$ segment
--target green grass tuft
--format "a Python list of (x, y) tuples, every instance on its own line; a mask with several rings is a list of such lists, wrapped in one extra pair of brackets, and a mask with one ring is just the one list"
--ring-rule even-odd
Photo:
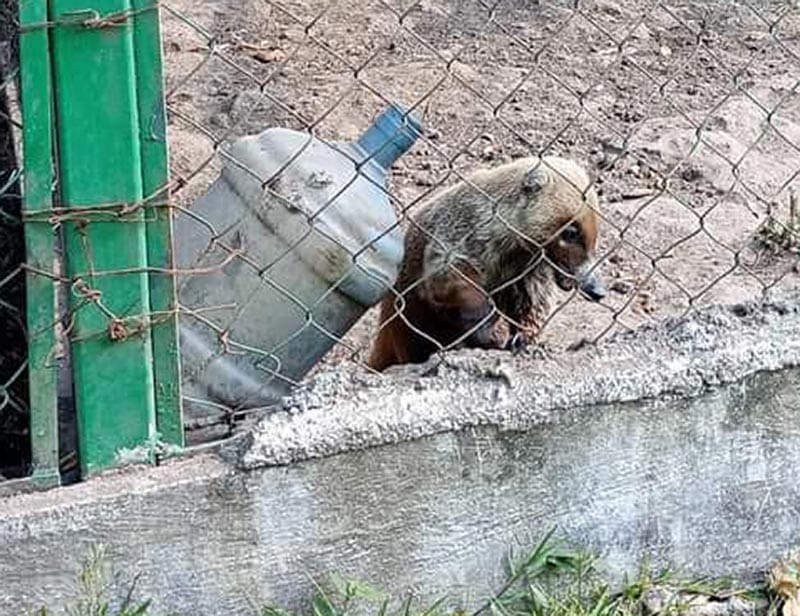
[[(114, 582), (112, 573), (107, 560), (107, 555), (105, 547), (101, 545), (92, 548), (87, 556), (82, 562), (77, 581), (78, 599), (64, 608), (63, 616), (153, 616), (150, 600), (136, 601), (134, 598), (138, 576), (129, 584), (126, 595), (118, 605), (114, 605), (109, 597)], [(35, 616), (56, 616), (48, 608), (44, 607), (35, 612)]]
[[(590, 553), (569, 548), (550, 531), (534, 548), (526, 551), (511, 550), (504, 563), (505, 584), (474, 611), (468, 612), (454, 608), (446, 596), (425, 604), (412, 595), (399, 600), (362, 582), (333, 576), (324, 589), (318, 585), (307, 612), (296, 613), (278, 606), (253, 607), (253, 616), (459, 616), (676, 616), (683, 613), (699, 599), (725, 600), (736, 595), (763, 607), (762, 612), (768, 616), (777, 616), (776, 608), (781, 597), (765, 583), (755, 586), (742, 585), (731, 579), (685, 580), (670, 572), (652, 573), (646, 563), (633, 579), (625, 580), (621, 588), (612, 590), (599, 571), (599, 560)], [(154, 616), (151, 601), (135, 601), (136, 579), (129, 585), (126, 597), (116, 606), (109, 598), (112, 587), (118, 587), (107, 564), (104, 548), (97, 548), (83, 561), (78, 581), (79, 599), (65, 609), (62, 616)], [(659, 592), (661, 604), (655, 615), (647, 601), (650, 592)], [(57, 616), (43, 607), (35, 616)]]

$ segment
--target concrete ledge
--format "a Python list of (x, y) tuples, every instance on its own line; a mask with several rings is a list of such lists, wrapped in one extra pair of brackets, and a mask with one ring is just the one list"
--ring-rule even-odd
[(513, 356), (504, 352), (459, 352), (417, 367), (399, 367), (387, 372), (388, 379), (351, 368), (322, 374), (284, 401), (284, 412), (267, 417), (254, 431), (239, 460), (244, 469), (294, 462), (476, 426), (491, 425), (506, 429), (519, 429), (555, 419), (559, 410), (585, 406), (622, 403), (668, 395), (695, 396), (710, 387), (732, 383), (760, 371), (773, 371), (800, 365), (800, 294), (779, 301), (708, 308), (685, 319), (670, 320), (612, 339), (601, 346), (562, 354), (545, 360)]
[(442, 364), (400, 369), (386, 379), (349, 371), (320, 377), (286, 401), (286, 410), (264, 420), (242, 444), (226, 453), (235, 465), (207, 456), (177, 462), (158, 468), (117, 473), (53, 492), (0, 499), (0, 614), (18, 614), (44, 602), (57, 608), (69, 595), (79, 556), (95, 542), (108, 544), (117, 566), (131, 577), (141, 571), (140, 593), (156, 598), (158, 609), (185, 614), (250, 614), (250, 600), (301, 606), (314, 588), (311, 580), (335, 572), (370, 580), (394, 591), (450, 592), (455, 603), (473, 604), (498, 583), (501, 559), (512, 542), (532, 543), (554, 524), (573, 542), (601, 552), (613, 577), (635, 570), (642, 558), (689, 573), (754, 575), (800, 538), (800, 373), (800, 301), (796, 298), (779, 303), (710, 309), (688, 320), (663, 324), (604, 345), (544, 360), (475, 353), (453, 354)]

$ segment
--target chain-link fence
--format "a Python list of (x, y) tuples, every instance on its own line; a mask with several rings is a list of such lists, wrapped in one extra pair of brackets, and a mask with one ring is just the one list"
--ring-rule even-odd
[(12, 33), (4, 33), (0, 45), (0, 141), (0, 245), (4, 246), (0, 260), (0, 348), (4, 349), (0, 363), (0, 478), (18, 477), (25, 474), (25, 464), (30, 461), (30, 451), (27, 434), (27, 375), (25, 369), (25, 282), (21, 267), (25, 257), (21, 215), (19, 182), (20, 170), (19, 155), (15, 146), (19, 117), (13, 104), (17, 92), (13, 87), (16, 65), (12, 39)]
[[(582, 2), (450, 1), (442, 0), (338, 2), (251, 0), (210, 4), (185, 0), (163, 6), (172, 180), (179, 221), (176, 234), (184, 355), (184, 392), (192, 428), (207, 437), (225, 431), (296, 381), (291, 348), (312, 356), (326, 339), (333, 347), (321, 364), (366, 363), (378, 329), (390, 327), (413, 348), (432, 351), (486, 339), (511, 347), (503, 320), (547, 349), (575, 347), (668, 316), (679, 316), (701, 304), (738, 302), (797, 285), (795, 188), (800, 167), (800, 11), (793, 2), (713, 1), (698, 3), (599, 0)], [(323, 218), (343, 200), (367, 166), (340, 143), (355, 141), (383, 108), (400, 102), (423, 124), (417, 143), (392, 166), (386, 197), (393, 207), (399, 227), (418, 238), (406, 260), (421, 258), (425, 264), (409, 265), (380, 321), (374, 308), (349, 329), (358, 315), (341, 298), (348, 276), (371, 276), (364, 260), (371, 246), (344, 242)], [(563, 235), (570, 221), (562, 220), (537, 235), (508, 218), (520, 208), (490, 176), (469, 175), (479, 168), (497, 168), (527, 157), (563, 156), (579, 162), (588, 172), (593, 186), (576, 186), (575, 199), (595, 211), (599, 224), (596, 269), (609, 291), (600, 301), (588, 302), (573, 283), (560, 292), (550, 279), (577, 277), (551, 247), (577, 240)], [(337, 189), (316, 201), (305, 193), (292, 171), (318, 143), (331, 144), (354, 161), (346, 178), (328, 178)], [(326, 293), (302, 288), (306, 265), (288, 260), (322, 235), (340, 247), (350, 263), (330, 276)], [(278, 125), (310, 136), (284, 156), (273, 153), (294, 138), (272, 135), (261, 142), (263, 158), (280, 157), (280, 163), (262, 165), (231, 141)], [(441, 217), (421, 214), (441, 188), (461, 182), (470, 188), (458, 193)], [(552, 295), (550, 308), (532, 325), (519, 318), (538, 308), (540, 293)], [(275, 208), (301, 213), (305, 221), (287, 231)], [(223, 168), (230, 168), (227, 189), (214, 185), (212, 198), (202, 197)], [(500, 279), (485, 272), (492, 258), (508, 265)], [(385, 242), (395, 230), (387, 227), (369, 237)], [(578, 229), (577, 245), (590, 248), (585, 228)], [(262, 192), (253, 197), (242, 169)], [(263, 249), (279, 235), (281, 248)], [(531, 278), (549, 288), (531, 290)], [(293, 322), (275, 312), (293, 312)], [(445, 270), (435, 270), (437, 254)]]
[(16, 85), (18, 51), (15, 28), (16, 14), (14, 4), (4, 3), (0, 8), (0, 103), (0, 247), (0, 348), (2, 352), (0, 356), (0, 480), (16, 478), (27, 475), (31, 457), (28, 430), (28, 402), (26, 357), (25, 282), (22, 267), (25, 257), (20, 191), (21, 157), (18, 148), (21, 128)]
[[(275, 405), (283, 394), (315, 371), (353, 363), (372, 370), (462, 346), (502, 347), (513, 353), (572, 348), (663, 318), (683, 315), (701, 304), (739, 302), (797, 286), (798, 221), (794, 193), (800, 171), (800, 9), (790, 2), (713, 1), (698, 3), (598, 0), (591, 2), (444, 1), (184, 0), (158, 4), (143, 0), (122, 11), (57, 15), (31, 10), (22, 29), (45, 60), (22, 67), (29, 108), (48, 116), (25, 135), (42, 151), (27, 155), (26, 213), (19, 206), (19, 143), (3, 150), (0, 297), (2, 347), (0, 417), (3, 476), (26, 475), (31, 463), (26, 375), (71, 360), (59, 373), (62, 465), (76, 459), (74, 401), (79, 419), (84, 472), (129, 460), (153, 460), (170, 444), (214, 442)], [(14, 73), (3, 78), (3, 146), (20, 126)], [(35, 315), (34, 368), (25, 363), (25, 331), (32, 323), (31, 292), (53, 310)], [(160, 112), (160, 59), (154, 47), (156, 8), (161, 12), (167, 117)], [(164, 134), (168, 136), (171, 198), (165, 199)], [(56, 409), (54, 381), (34, 408)], [(77, 65), (93, 66), (80, 81), (69, 77)], [(174, 342), (176, 315), (180, 332), (181, 365)], [(46, 100), (52, 85), (57, 104), (35, 106)], [(183, 425), (175, 402), (182, 387)], [(24, 257), (23, 219), (29, 248)]]

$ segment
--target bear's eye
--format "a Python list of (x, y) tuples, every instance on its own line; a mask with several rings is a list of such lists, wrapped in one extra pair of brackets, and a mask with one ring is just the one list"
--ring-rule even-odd
[(566, 242), (573, 243), (577, 243), (582, 241), (582, 234), (580, 229), (577, 224), (573, 223), (563, 229), (561, 233), (561, 239)]

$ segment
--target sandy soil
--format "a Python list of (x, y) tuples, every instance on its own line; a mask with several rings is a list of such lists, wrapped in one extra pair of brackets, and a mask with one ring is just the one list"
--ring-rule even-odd
[[(545, 343), (559, 348), (685, 311), (699, 304), (748, 300), (772, 288), (797, 286), (796, 254), (764, 250), (758, 231), (768, 212), (786, 222), (790, 192), (800, 171), (800, 11), (783, 2), (667, 2), (600, 0), (581, 2), (577, 12), (571, 3), (528, 0), (358, 0), (323, 2), (316, 0), (172, 0), (164, 20), (173, 176), (186, 180), (176, 197), (185, 205), (204, 190), (220, 170), (215, 145), (277, 124), (297, 128), (310, 121), (325, 138), (354, 139), (390, 99), (416, 108), (428, 132), (394, 170), (391, 191), (406, 206), (447, 178), (449, 165), (462, 171), (540, 152), (570, 155), (587, 163), (599, 179), (604, 217), (601, 233), (602, 270), (613, 290), (601, 306), (565, 294), (542, 334)], [(368, 345), (376, 319), (371, 310), (326, 360), (333, 363)]]

